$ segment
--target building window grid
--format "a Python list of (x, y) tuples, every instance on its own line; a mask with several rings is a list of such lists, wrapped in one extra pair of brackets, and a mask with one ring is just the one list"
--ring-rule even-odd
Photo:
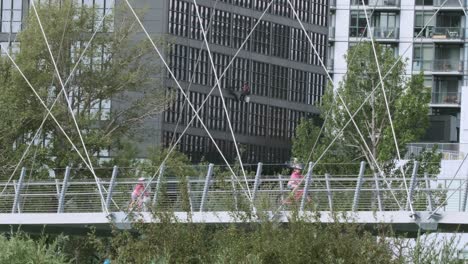
[(289, 68), (280, 66), (278, 65), (272, 65), (272, 72), (271, 76), (272, 76), (271, 90), (270, 97), (286, 100), (288, 99), (289, 76)]
[(22, 14), (22, 0), (2, 0), (0, 2), (1, 8), (0, 12), (1, 20), (0, 32), (9, 33), (16, 33), (21, 30)]
[(178, 0), (170, 0), (169, 15), (169, 33), (175, 35), (186, 37), (188, 37), (189, 28), (190, 24), (190, 4), (186, 2)]
[(276, 15), (291, 18), (289, 17), (293, 17), (292, 14), (290, 4), (289, 6), (288, 0), (276, 0), (270, 9), (270, 13)]
[(320, 57), (319, 58), (315, 52), (311, 52), (311, 64), (314, 65), (321, 65), (320, 60), (325, 63), (326, 49), (326, 35), (313, 32), (310, 32), (310, 36), (312, 40), (313, 43), (315, 43), (315, 48), (317, 52)]
[(289, 47), (290, 37), (290, 31), (291, 31), (289, 26), (273, 23), (272, 24), (273, 39), (272, 44), (272, 55), (275, 56), (282, 58), (288, 59), (290, 51)]
[[(191, 5), (191, 26), (190, 30), (191, 34), (190, 34), (192, 39), (203, 40), (204, 40), (203, 34), (202, 31), (195, 6), (196, 5)], [(208, 26), (210, 21), (211, 15), (211, 8), (199, 5), (198, 4), (198, 8), (203, 26), (204, 29), (208, 31)], [(207, 31), (206, 37), (207, 36), (208, 41), (210, 41), (209, 35)]]
[(249, 103), (249, 112), (250, 120), (256, 120), (256, 122), (249, 122), (248, 127), (249, 125), (249, 135), (256, 136), (266, 136), (267, 129), (268, 107), (269, 106), (261, 104), (253, 103)]
[(190, 48), (189, 57), (188, 72), (190, 80), (194, 83), (204, 85), (209, 85), (209, 79), (211, 68), (208, 53), (206, 50), (202, 50), (195, 48)]
[(171, 48), (170, 51), (169, 61), (169, 65), (174, 75), (177, 80), (186, 81), (188, 80), (187, 68), (187, 59), (189, 56), (188, 52), (189, 48), (186, 46), (174, 44)]
[[(231, 13), (219, 10), (215, 10), (212, 23), (212, 27), (211, 31), (212, 35), (211, 42), (215, 44), (226, 46), (230, 46), (231, 42), (231, 25), (232, 27), (231, 18)], [(206, 26), (205, 29), (206, 31)]]
[(208, 114), (207, 112), (208, 118), (208, 128), (223, 131), (226, 129), (225, 124), (225, 120), (221, 97), (217, 96), (213, 96), (213, 95), (209, 97), (208, 102)]
[(231, 76), (230, 87), (231, 89), (236, 90), (241, 90), (242, 87), (244, 83), (250, 83), (250, 62), (252, 62), (248, 59), (241, 58), (237, 57), (234, 61), (231, 67), (232, 71), (230, 75)]
[(252, 78), (251, 93), (257, 95), (264, 96), (268, 96), (270, 75), (270, 64), (264, 63), (262, 62), (252, 61)]
[[(253, 40), (253, 51), (259, 53), (263, 54), (268, 55), (270, 54), (271, 32), (271, 23), (267, 21), (262, 20), (257, 26), (254, 31), (252, 36)], [(256, 19), (255, 22), (256, 24)]]
[(270, 111), (271, 115), (270, 116), (269, 131), (268, 135), (269, 137), (278, 138), (286, 138), (287, 136), (286, 129), (288, 116), (287, 115), (287, 109), (283, 108), (276, 107), (270, 106)]
[[(227, 65), (229, 64), (230, 60), (230, 56), (219, 53), (213, 53), (213, 60), (217, 75), (219, 79), (221, 75), (224, 71)], [(220, 79), (220, 83), (222, 89), (223, 88), (230, 87), (228, 83), (230, 78), (229, 70), (224, 76), (224, 77)], [(211, 74), (211, 83), (213, 86), (217, 84), (216, 79), (214, 74)]]
[(248, 126), (249, 108), (247, 103), (239, 101), (230, 100), (231, 105), (230, 106), (231, 111), (230, 115), (234, 132), (242, 134), (248, 134), (249, 131)]
[[(196, 110), (202, 105), (202, 103), (206, 97), (206, 95), (202, 93), (194, 92), (190, 92), (188, 96), (189, 96), (190, 101)], [(186, 114), (186, 119), (184, 120), (191, 120), (195, 115), (191, 109), (187, 109), (185, 112)], [(198, 113), (198, 114), (202, 119), (204, 123), (206, 123), (205, 110), (205, 106), (203, 106)], [(200, 120), (196, 117), (193, 123), (192, 121), (192, 127), (201, 128), (202, 126)]]
[(290, 59), (294, 61), (298, 61), (304, 63), (311, 63), (309, 62), (310, 50), (310, 46), (306, 35), (305, 35), (303, 30), (295, 28), (291, 28), (291, 52)]
[(303, 103), (307, 103), (307, 99), (306, 96), (308, 92), (307, 85), (307, 72), (299, 70), (291, 69), (291, 79), (290, 88), (291, 86), (289, 100), (292, 101)]
[[(252, 19), (250, 17), (244, 16), (238, 14), (234, 14), (232, 15), (233, 33), (233, 43), (232, 47), (238, 49), (242, 45), (251, 29), (251, 23)], [(243, 49), (246, 50), (250, 50), (250, 37), (249, 40), (244, 44)]]

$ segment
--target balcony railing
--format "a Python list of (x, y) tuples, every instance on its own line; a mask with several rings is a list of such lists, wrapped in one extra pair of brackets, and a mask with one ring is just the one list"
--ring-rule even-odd
[(420, 71), (445, 72), (463, 72), (463, 61), (459, 60), (414, 60), (413, 63), (413, 71)]
[[(464, 38), (464, 29), (459, 27), (439, 27), (427, 26), (426, 28), (416, 27), (414, 29), (414, 37), (422, 38), (443, 39), (460, 39)], [(421, 29), (423, 31), (420, 33)]]
[[(400, 0), (364, 0), (364, 4), (370, 7), (400, 7)], [(352, 0), (351, 3), (353, 5), (363, 5), (363, 4), (362, 0)]]
[[(461, 8), (465, 6), (464, 1), (454, 0), (434, 0), (433, 6), (436, 7), (459, 7)], [(460, 1), (463, 4), (461, 5), (460, 6)]]
[[(372, 32), (373, 38), (378, 39), (398, 39), (399, 35), (399, 28), (397, 27), (372, 27)], [(350, 37), (361, 37), (370, 38), (370, 31), (365, 28), (350, 28)]]
[(423, 151), (429, 151), (435, 146), (437, 146), (437, 153), (442, 153), (442, 159), (449, 160), (459, 160), (465, 157), (464, 153), (460, 151), (460, 147), (461, 143), (409, 143), (407, 146), (407, 152), (404, 158), (408, 159), (415, 156), (419, 156)]
[(464, 37), (464, 31), (462, 28), (456, 27), (435, 27), (433, 28), (432, 37), (434, 39), (460, 39)]
[(461, 93), (455, 92), (433, 92), (432, 94), (432, 98), (431, 103), (434, 104), (439, 104), (448, 105), (446, 104), (455, 105), (460, 105), (461, 99)]
[(395, 27), (394, 28), (388, 27), (372, 27), (372, 33), (374, 38), (381, 39), (398, 39), (399, 35), (399, 28)]

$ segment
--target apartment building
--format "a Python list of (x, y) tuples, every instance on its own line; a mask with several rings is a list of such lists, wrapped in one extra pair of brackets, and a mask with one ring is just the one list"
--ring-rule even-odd
[(364, 10), (365, 4), (369, 16), (374, 40), (394, 51), (395, 56), (402, 56), (408, 63), (406, 71), (408, 75), (424, 71), (425, 85), (432, 89), (432, 97), (429, 109), (431, 126), (423, 140), (433, 142), (459, 142), (460, 134), (461, 92), (466, 83), (468, 76), (467, 68), (468, 48), (465, 41), (466, 18), (464, 12), (466, 1), (449, 0), (332, 0), (330, 8), (330, 26), (328, 54), (328, 67), (333, 73), (333, 77), (336, 84), (342, 79), (346, 71), (346, 64), (344, 58), (348, 47), (362, 40), (370, 40), (370, 31), (368, 30)]
[[(295, 18), (287, 0), (277, 0), (267, 9), (270, 0), (198, 0), (199, 10), (207, 35), (218, 76), (224, 72), (227, 65), (233, 60), (232, 65), (221, 80), (222, 96), (217, 89), (209, 98), (208, 94), (216, 82), (207, 50), (203, 43), (203, 36), (193, 0), (133, 0), (132, 4), (135, 9), (144, 10), (144, 25), (151, 35), (164, 36), (171, 44), (164, 55), (171, 69), (196, 108), (206, 101), (200, 112), (203, 121), (228, 160), (233, 161), (236, 157), (235, 147), (224, 111), (221, 96), (224, 98), (236, 138), (241, 149), (244, 162), (284, 162), (290, 158), (291, 139), (301, 118), (319, 113), (318, 107), (326, 85), (326, 75), (318, 59), (326, 60), (329, 16), (328, 0), (296, 0), (292, 1), (307, 31), (317, 48), (319, 55), (314, 54), (304, 32)], [(167, 90), (175, 99), (160, 116), (146, 120), (140, 129), (138, 144), (142, 158), (149, 147), (169, 147), (181, 134), (194, 115), (172, 79), (167, 72), (162, 78)], [(194, 162), (204, 158), (212, 162), (221, 162), (221, 158), (200, 122), (196, 120), (189, 127), (178, 145), (179, 150), (187, 154)], [(15, 47), (15, 35), (21, 30), (22, 22), (27, 14), (30, 0), (0, 0), (0, 45)], [(75, 0), (82, 4), (105, 10), (113, 8), (113, 0)], [(250, 89), (249, 100), (238, 100), (235, 95), (246, 84)], [(234, 55), (266, 9), (265, 14), (238, 55)], [(110, 100), (107, 106), (110, 110), (120, 106)], [(142, 31), (138, 36), (144, 37)], [(125, 2), (118, 0), (116, 4)]]

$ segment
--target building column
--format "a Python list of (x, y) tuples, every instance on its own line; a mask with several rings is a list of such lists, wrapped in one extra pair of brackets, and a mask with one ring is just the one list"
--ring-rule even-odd
[[(461, 94), (461, 98), (460, 119), (460, 152), (463, 156), (467, 154), (468, 154), (468, 86), (466, 86), (466, 80), (464, 80), (465, 84), (465, 85), (461, 86), (460, 90)], [(464, 79), (466, 78), (465, 74)]]

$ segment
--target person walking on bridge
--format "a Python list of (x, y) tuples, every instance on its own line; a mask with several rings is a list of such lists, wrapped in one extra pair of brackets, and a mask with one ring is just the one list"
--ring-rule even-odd
[(149, 191), (145, 189), (146, 178), (142, 177), (140, 177), (132, 192), (131, 197), (132, 201), (131, 206), (136, 206), (140, 210), (147, 211), (146, 204), (149, 200)]

